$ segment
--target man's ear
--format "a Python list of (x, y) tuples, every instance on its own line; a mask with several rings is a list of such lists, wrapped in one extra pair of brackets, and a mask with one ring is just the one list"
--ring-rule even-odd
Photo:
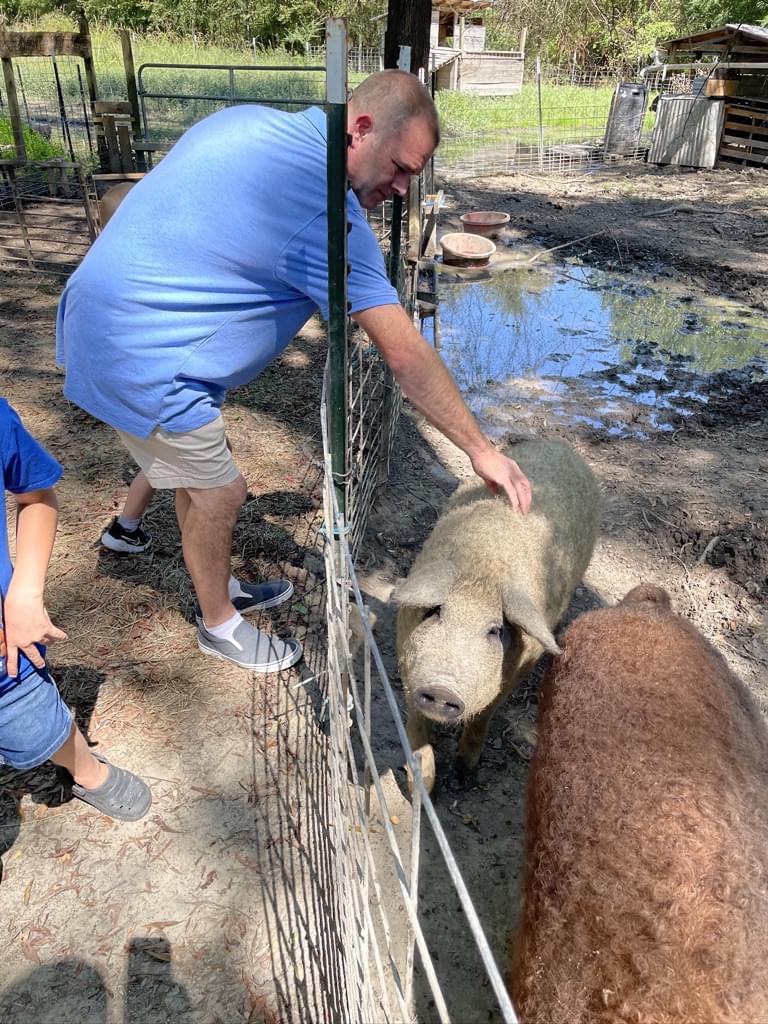
[(363, 113), (356, 116), (349, 125), (349, 133), (351, 140), (349, 144), (352, 149), (358, 145), (373, 131), (374, 123), (372, 115)]

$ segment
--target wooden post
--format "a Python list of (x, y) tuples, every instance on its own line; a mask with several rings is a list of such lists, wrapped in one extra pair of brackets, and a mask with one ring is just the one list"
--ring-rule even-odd
[[(420, 220), (420, 193), (419, 180), (418, 176), (413, 176), (410, 181), (406, 204), (407, 222), (407, 233), (406, 250), (409, 258), (418, 260), (419, 254)], [(409, 47), (403, 46), (400, 53), (399, 65), (402, 70), (407, 70), (411, 62), (411, 52)]]
[(130, 31), (126, 30), (119, 31), (126, 82), (127, 94), (131, 107), (131, 115), (132, 129), (135, 137), (140, 137), (142, 129), (141, 124), (136, 76)]
[(2, 167), (2, 173), (3, 177), (7, 182), (11, 190), (17, 217), (23, 240), (25, 253), (29, 267), (34, 268), (34, 255), (27, 227), (24, 208), (19, 192), (17, 183), (16, 170), (12, 165)]
[(81, 44), (82, 48), (81, 53), (85, 69), (87, 89), (91, 105), (96, 101), (98, 96), (95, 71), (91, 46), (89, 28), (87, 20), (83, 14), (78, 21), (78, 26), (79, 32), (82, 37)]
[(385, 35), (384, 60), (385, 69), (399, 67), (399, 47), (407, 44), (411, 49), (411, 60), (410, 67), (406, 69), (417, 75), (419, 68), (428, 70), (430, 46), (430, 33), (432, 9), (432, 0), (388, 0), (387, 25)]
[[(95, 114), (95, 106), (98, 96), (96, 75), (92, 52), (88, 21), (82, 13), (78, 19), (78, 28), (83, 43), (81, 55), (83, 60), (85, 73), (87, 91), (91, 109), (91, 116)], [(106, 159), (106, 152), (103, 146), (103, 139), (96, 132), (96, 145), (99, 161), (103, 165)]]
[[(396, 194), (392, 197), (391, 225), (390, 232), (389, 273), (390, 280), (394, 287), (399, 290), (400, 282), (400, 260), (402, 233), (403, 207), (403, 198)], [(398, 57), (398, 70), (407, 70), (411, 65), (411, 51), (409, 46), (400, 46)]]
[(6, 91), (9, 116), (13, 134), (16, 153), (16, 158), (20, 161), (26, 161), (27, 157), (23, 134), (22, 122), (19, 107), (12, 61), (10, 57), (2, 56), (3, 73)]

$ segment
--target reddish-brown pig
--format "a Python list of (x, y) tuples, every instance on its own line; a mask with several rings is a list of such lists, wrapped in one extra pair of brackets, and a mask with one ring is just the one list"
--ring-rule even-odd
[(509, 983), (512, 999), (525, 1024), (614, 1024), (755, 1024), (768, 1021), (768, 729), (761, 709), (715, 648), (685, 619), (673, 613), (665, 590), (643, 585), (630, 592), (618, 606), (588, 613), (576, 619), (565, 635), (562, 655), (550, 667), (542, 684), (539, 735), (529, 783), (526, 872), (520, 927), (513, 941)]

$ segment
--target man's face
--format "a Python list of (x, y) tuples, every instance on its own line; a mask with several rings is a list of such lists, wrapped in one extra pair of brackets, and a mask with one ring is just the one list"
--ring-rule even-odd
[(419, 175), (434, 149), (431, 127), (421, 118), (415, 117), (406, 122), (397, 135), (376, 126), (371, 115), (361, 114), (356, 117), (349, 127), (350, 140), (347, 158), (347, 170), (351, 186), (364, 209), (372, 209), (394, 195), (406, 195), (411, 175)]

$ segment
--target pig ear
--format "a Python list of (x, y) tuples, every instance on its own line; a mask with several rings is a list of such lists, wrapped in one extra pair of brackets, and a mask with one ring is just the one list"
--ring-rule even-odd
[(405, 606), (418, 607), (432, 607), (443, 604), (451, 586), (459, 571), (452, 562), (448, 560), (417, 569), (395, 589), (392, 596), (395, 603)]
[(502, 592), (502, 605), (505, 617), (509, 622), (516, 625), (542, 644), (547, 651), (553, 654), (560, 654), (561, 652), (543, 616), (522, 590), (511, 586), (504, 586)]

